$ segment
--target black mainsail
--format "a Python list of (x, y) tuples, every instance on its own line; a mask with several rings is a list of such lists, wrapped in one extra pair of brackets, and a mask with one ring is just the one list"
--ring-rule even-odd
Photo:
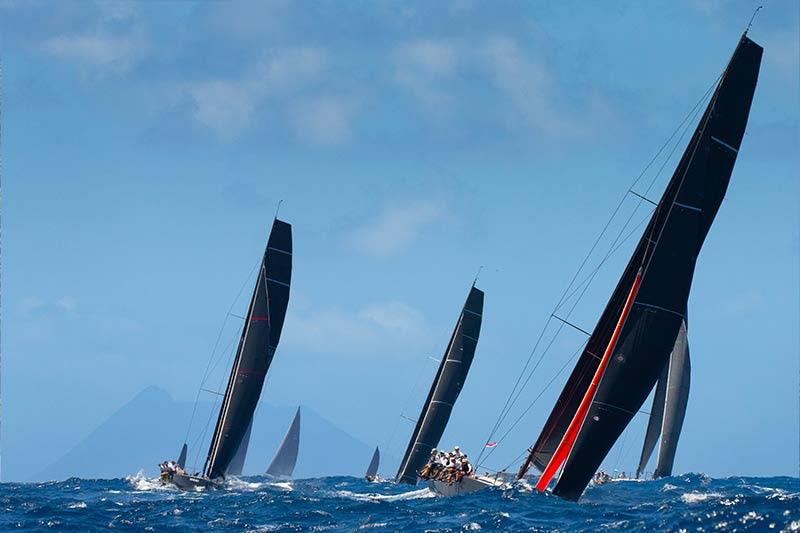
[(659, 452), (654, 477), (664, 477), (672, 475), (672, 469), (689, 396), (691, 368), (685, 322), (682, 322), (673, 350), (657, 384), (641, 456), (636, 475), (637, 479), (644, 470), (661, 436)]
[(396, 478), (398, 482), (416, 484), (418, 472), (427, 461), (432, 449), (437, 446), (447, 424), (454, 405), (465, 381), (474, 356), (480, 332), (483, 311), (484, 293), (473, 285), (463, 307), (416, 425), (399, 468)]
[(224, 477), (245, 436), (261, 394), (266, 375), (278, 344), (288, 304), (292, 265), (292, 240), (291, 225), (275, 218), (261, 264), (232, 369), (204, 468), (204, 475), (211, 479)]
[(732, 57), (688, 146), (622, 276), (528, 457), (518, 475), (523, 477), (532, 463), (544, 472), (536, 487), (543, 491), (560, 466), (564, 466), (552, 492), (566, 499), (577, 500), (606, 455), (653, 388), (671, 353), (681, 322), (685, 319), (688, 298), (696, 259), (724, 196), (743, 137), (758, 76), (763, 49), (744, 34), (741, 38)]
[(371, 481), (376, 479), (380, 461), (380, 453), (379, 448), (377, 445), (365, 474), (365, 480)]
[(185, 468), (188, 448), (186, 443), (185, 442), (182, 446), (177, 462), (176, 462), (178, 466), (182, 467), (180, 468)]
[(298, 407), (292, 422), (265, 474), (275, 477), (291, 477), (297, 461), (299, 451), (300, 437), (300, 407)]

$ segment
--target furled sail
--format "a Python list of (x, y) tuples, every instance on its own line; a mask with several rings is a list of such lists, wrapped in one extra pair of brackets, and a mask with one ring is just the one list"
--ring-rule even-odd
[(638, 479), (645, 468), (660, 437), (659, 458), (654, 477), (663, 477), (671, 475), (674, 458), (688, 400), (690, 376), (690, 369), (687, 334), (685, 321), (683, 321), (670, 357), (657, 383), (643, 448), (636, 475)]
[(376, 446), (375, 450), (366, 472), (365, 477), (368, 480), (375, 480), (379, 466), (380, 460), (380, 454), (379, 447)]
[(464, 383), (474, 356), (480, 331), (483, 309), (484, 293), (473, 285), (471, 288), (433, 382), (397, 473), (397, 481), (416, 485), (418, 472), (427, 461), (433, 448), (437, 446), (447, 424), (454, 405)]
[(296, 464), (299, 450), (300, 434), (300, 407), (298, 407), (292, 422), (273, 459), (266, 472), (267, 475), (278, 477), (291, 477)]
[(211, 479), (224, 477), (244, 438), (261, 394), (266, 375), (278, 344), (288, 304), (292, 264), (292, 242), (291, 225), (275, 218), (259, 271), (232, 369), (204, 468), (204, 474)]
[(654, 478), (671, 476), (677, 446), (686, 412), (690, 387), (690, 379), (691, 369), (687, 336), (685, 323), (682, 323), (679, 335), (669, 361), (669, 367), (664, 414), (657, 464), (654, 473)]
[(176, 464), (182, 468), (185, 468), (185, 465), (187, 456), (187, 452), (188, 448), (186, 443), (184, 443), (182, 447)]
[(239, 476), (242, 474), (251, 435), (252, 425), (252, 419), (247, 428), (245, 435), (242, 440), (237, 451), (227, 469), (226, 475), (231, 476)]
[(697, 256), (724, 196), (743, 136), (757, 80), (763, 48), (743, 35), (688, 146), (622, 276), (528, 457), (518, 475), (523, 476), (532, 462), (544, 472), (536, 487), (543, 491), (559, 467), (564, 466), (553, 492), (566, 499), (577, 500), (606, 455), (654, 386), (672, 350), (681, 322), (686, 317), (686, 306)]

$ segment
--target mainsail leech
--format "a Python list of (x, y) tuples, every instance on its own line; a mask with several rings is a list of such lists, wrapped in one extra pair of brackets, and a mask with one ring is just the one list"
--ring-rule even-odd
[(225, 477), (229, 467), (243, 440), (260, 397), (266, 375), (278, 344), (288, 304), (292, 262), (292, 246), (291, 225), (275, 218), (259, 271), (234, 362), (204, 468), (204, 475), (211, 479)]
[(449, 342), (405, 453), (396, 477), (398, 482), (416, 484), (418, 472), (429, 458), (430, 451), (437, 446), (445, 429), (454, 405), (465, 381), (475, 353), (481, 326), (484, 297), (484, 293), (473, 285), (462, 310)]

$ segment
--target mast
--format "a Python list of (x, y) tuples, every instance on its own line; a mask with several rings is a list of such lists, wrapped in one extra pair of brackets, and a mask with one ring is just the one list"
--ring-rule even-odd
[[(687, 148), (621, 278), (543, 429), (518, 475), (523, 476), (532, 463), (552, 477), (562, 463), (563, 469), (553, 492), (566, 499), (577, 500), (609, 450), (652, 390), (671, 352), (681, 323), (686, 318), (686, 307), (697, 256), (724, 196), (742, 140), (755, 88), (763, 48), (743, 35)], [(537, 487), (542, 491), (549, 481), (543, 475)], [(625, 311), (631, 293), (633, 298), (627, 317)], [(638, 279), (641, 285), (634, 291)]]
[(396, 476), (398, 482), (416, 484), (418, 472), (429, 458), (430, 451), (437, 446), (447, 424), (454, 405), (465, 381), (476, 350), (482, 319), (484, 293), (473, 284), (461, 312), (419, 417)]
[(292, 242), (291, 225), (275, 218), (261, 264), (232, 369), (204, 468), (204, 474), (211, 479), (224, 477), (233, 458), (243, 441), (247, 428), (250, 424), (262, 390), (266, 375), (278, 344), (288, 304), (292, 264)]
[(291, 477), (297, 461), (300, 441), (300, 407), (298, 407), (291, 424), (266, 472), (267, 475), (278, 477)]

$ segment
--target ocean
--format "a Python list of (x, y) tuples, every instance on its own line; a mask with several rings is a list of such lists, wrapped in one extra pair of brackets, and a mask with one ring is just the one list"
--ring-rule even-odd
[(654, 481), (617, 481), (589, 488), (579, 503), (570, 503), (548, 494), (533, 493), (527, 485), (450, 498), (438, 497), (424, 487), (407, 487), (388, 482), (369, 482), (348, 476), (276, 482), (257, 477), (229, 481), (223, 489), (188, 493), (164, 487), (140, 474), (123, 479), (95, 480), (72, 478), (62, 482), (0, 484), (0, 531), (224, 531), (261, 532), (284, 531), (596, 531), (800, 531), (800, 479), (787, 477), (714, 479), (694, 474)]

